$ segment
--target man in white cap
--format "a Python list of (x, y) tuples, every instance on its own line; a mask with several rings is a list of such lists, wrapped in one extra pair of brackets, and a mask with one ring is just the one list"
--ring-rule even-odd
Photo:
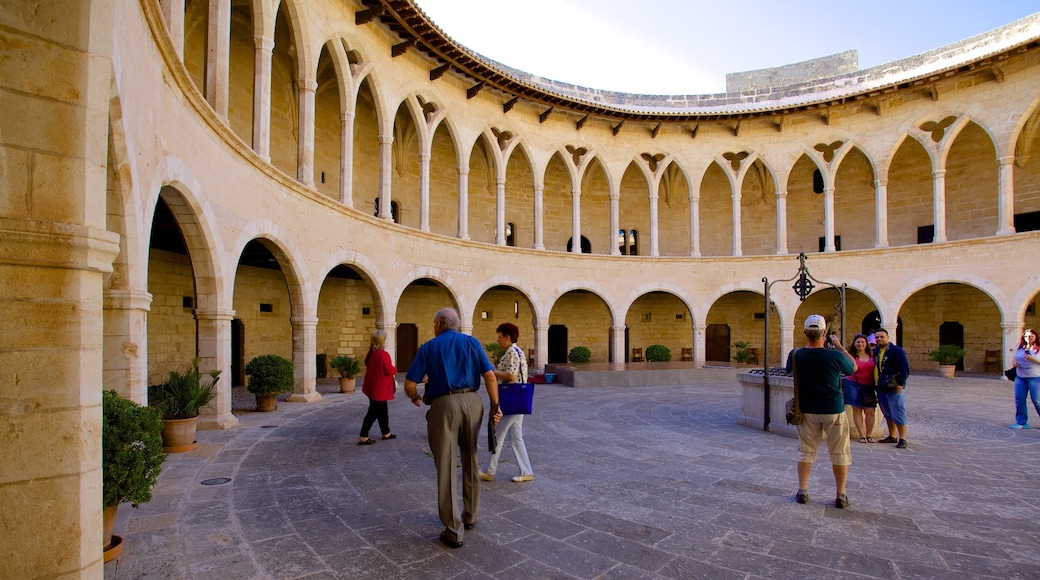
[(797, 427), (799, 438), (799, 456), (797, 467), (799, 487), (795, 498), (799, 504), (809, 503), (808, 486), (812, 465), (816, 458), (822, 439), (826, 438), (828, 452), (836, 484), (835, 508), (846, 509), (850, 504), (846, 494), (847, 468), (851, 464), (850, 429), (844, 410), (841, 375), (852, 375), (856, 368), (856, 361), (845, 349), (836, 333), (830, 334), (831, 349), (824, 346), (827, 335), (827, 321), (822, 315), (812, 314), (805, 320), (804, 328), (808, 346), (793, 352), (792, 365), (797, 385), (797, 400), (805, 420)]

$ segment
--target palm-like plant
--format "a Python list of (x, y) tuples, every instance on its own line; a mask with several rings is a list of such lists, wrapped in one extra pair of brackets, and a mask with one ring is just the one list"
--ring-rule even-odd
[(197, 357), (192, 360), (190, 365), (183, 374), (172, 370), (165, 382), (153, 388), (149, 398), (152, 405), (161, 411), (163, 419), (186, 419), (199, 416), (202, 407), (208, 406), (217, 394), (216, 385), (221, 371), (215, 369), (204, 374), (198, 370), (201, 359)]

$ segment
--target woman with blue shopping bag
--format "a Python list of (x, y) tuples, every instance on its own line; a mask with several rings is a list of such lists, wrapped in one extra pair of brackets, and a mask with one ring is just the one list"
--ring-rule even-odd
[[(485, 481), (493, 481), (503, 447), (508, 439), (520, 471), (519, 475), (512, 478), (512, 482), (524, 482), (533, 480), (533, 473), (523, 436), (523, 414), (511, 414), (503, 416), (495, 428), (498, 434), (496, 447), (479, 472), (479, 477)], [(497, 342), (505, 350), (494, 372), (500, 385), (514, 383), (525, 383), (527, 378), (527, 362), (522, 350), (516, 344), (519, 334), (518, 326), (510, 323), (503, 323), (497, 327)]]

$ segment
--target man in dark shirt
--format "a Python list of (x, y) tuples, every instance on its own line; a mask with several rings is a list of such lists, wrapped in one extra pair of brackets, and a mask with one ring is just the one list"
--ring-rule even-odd
[[(404, 390), (415, 406), (420, 406), (424, 400), (430, 407), (427, 413), (428, 440), (437, 471), (438, 512), (445, 529), (440, 535), (440, 541), (455, 549), (463, 545), (463, 530), (473, 527), (477, 519), (480, 487), (478, 477), (477, 444), (483, 412), (482, 400), (477, 393), (482, 376), (487, 387), (490, 404), (489, 420), (497, 423), (502, 415), (499, 410), (497, 385), (494, 369), (481, 343), (473, 337), (458, 332), (459, 316), (455, 309), (445, 308), (438, 311), (434, 320), (434, 338), (421, 346), (406, 375)], [(457, 445), (461, 456), (463, 497), (461, 515), (458, 503), (455, 453)], [(416, 385), (426, 379), (425, 395), (419, 395)]]
[(850, 428), (845, 414), (841, 383), (841, 374), (850, 375), (857, 369), (855, 360), (842, 345), (837, 334), (830, 334), (831, 349), (824, 346), (827, 329), (826, 318), (814, 313), (806, 319), (804, 326), (807, 346), (794, 352), (792, 357), (797, 389), (798, 404), (805, 420), (797, 426), (799, 438), (799, 456), (797, 467), (799, 486), (796, 499), (799, 504), (808, 503), (808, 486), (812, 465), (816, 458), (821, 442), (825, 437), (836, 485), (835, 507), (843, 509), (850, 505), (846, 493), (848, 467), (851, 463), (850, 440)]

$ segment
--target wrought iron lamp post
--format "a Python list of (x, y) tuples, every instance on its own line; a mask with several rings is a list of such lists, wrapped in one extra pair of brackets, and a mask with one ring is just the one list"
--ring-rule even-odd
[(770, 282), (766, 277), (761, 278), (764, 285), (764, 300), (765, 310), (763, 353), (763, 381), (764, 411), (763, 430), (768, 431), (771, 419), (770, 414), (770, 390), (769, 344), (770, 314), (774, 308), (770, 296), (770, 289), (774, 283), (795, 281), (792, 288), (802, 303), (812, 292), (817, 284), (835, 289), (839, 296), (839, 303), (835, 305), (840, 315), (841, 328), (840, 339), (844, 345), (845, 338), (846, 314), (846, 294), (847, 284), (837, 285), (819, 280), (812, 276), (806, 264), (806, 256), (803, 251), (798, 257), (800, 264), (797, 272), (794, 277)]

